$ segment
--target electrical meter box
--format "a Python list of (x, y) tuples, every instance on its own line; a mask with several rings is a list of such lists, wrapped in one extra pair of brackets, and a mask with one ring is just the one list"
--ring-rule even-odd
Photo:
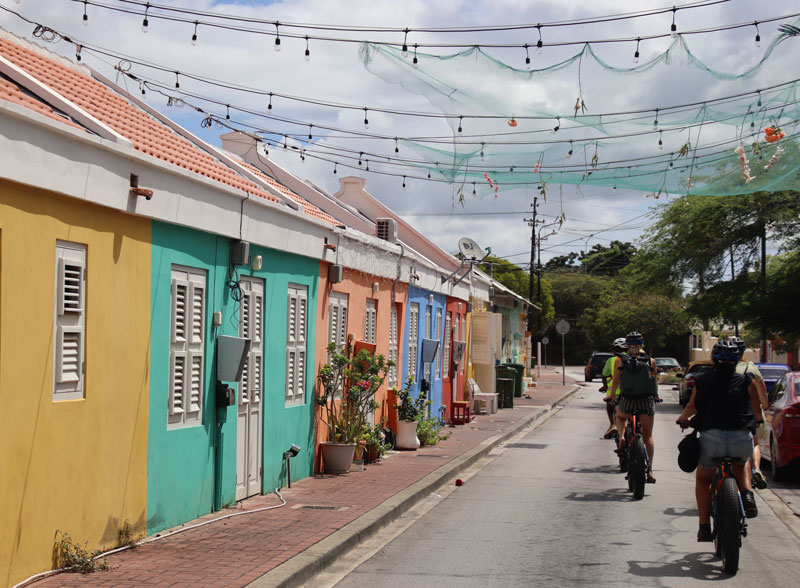
[(251, 341), (250, 339), (228, 336), (219, 336), (217, 340), (217, 381), (234, 382), (238, 381), (241, 377), (245, 362), (250, 349)]
[(465, 355), (466, 343), (463, 341), (454, 340), (453, 343), (453, 362), (460, 364), (463, 360)]
[(439, 341), (432, 339), (423, 339), (422, 343), (421, 358), (421, 363), (432, 363), (434, 360), (438, 349)]

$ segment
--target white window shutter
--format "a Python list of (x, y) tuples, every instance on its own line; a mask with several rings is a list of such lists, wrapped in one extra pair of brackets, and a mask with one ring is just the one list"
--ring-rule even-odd
[(250, 367), (250, 371), (248, 385), (250, 388), (250, 393), (249, 398), (254, 403), (258, 403), (261, 399), (262, 365), (262, 356), (260, 352), (251, 352), (248, 361)]
[(61, 316), (67, 313), (79, 313), (83, 312), (83, 305), (84, 273), (85, 269), (83, 260), (75, 258), (72, 256), (68, 259), (61, 255), (58, 260), (58, 312)]
[(189, 294), (189, 286), (188, 281), (172, 278), (172, 342), (181, 343), (188, 341), (187, 322), (187, 318), (190, 312), (188, 296)]
[(205, 291), (205, 286), (193, 280), (191, 283), (190, 294), (191, 292), (191, 319), (190, 344), (202, 344), (204, 339)]
[(170, 416), (183, 414), (185, 410), (187, 379), (187, 354), (184, 352), (174, 352), (172, 358), (172, 374), (168, 407)]
[(58, 327), (57, 331), (58, 345), (61, 351), (57, 356), (56, 377), (56, 383), (61, 384), (79, 384), (81, 380), (83, 365), (83, 329), (79, 327)]
[(262, 340), (263, 307), (264, 301), (264, 297), (261, 293), (255, 292), (253, 294), (251, 332), (253, 336), (253, 341), (259, 344)]
[(196, 413), (200, 411), (202, 402), (203, 380), (203, 356), (198, 354), (191, 354), (191, 361), (190, 399), (189, 408), (189, 412)]
[(53, 369), (53, 399), (57, 400), (82, 398), (84, 394), (85, 360), (86, 245), (58, 241), (56, 247), (56, 271), (54, 289), (55, 295), (53, 333), (54, 342)]
[(288, 289), (287, 350), (286, 379), (286, 402), (294, 404), (305, 402), (306, 339), (307, 315), (307, 286), (290, 285)]

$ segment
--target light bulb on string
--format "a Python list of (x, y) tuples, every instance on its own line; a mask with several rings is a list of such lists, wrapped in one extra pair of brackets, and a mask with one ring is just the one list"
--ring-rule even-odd
[(394, 140), (395, 144), (394, 151), (395, 153), (399, 153), (398, 140), (398, 139), (396, 136)]
[(337, 173), (337, 163), (334, 163), (333, 174), (336, 175)]
[(416, 68), (418, 65), (417, 51), (418, 45), (414, 43), (414, 54), (412, 62), (412, 66)]
[(143, 33), (147, 33), (149, 28), (148, 13), (150, 5), (147, 2), (145, 9), (144, 17), (142, 23), (142, 31)]
[(365, 171), (368, 172), (369, 172), (369, 161), (367, 158), (365, 161)]
[(662, 131), (659, 131), (659, 137), (658, 144), (659, 150), (663, 150)]
[(673, 7), (672, 11), (673, 13), (673, 18), (670, 30), (670, 35), (673, 39), (677, 38), (677, 27), (675, 21), (675, 17), (677, 9), (677, 8)]
[(754, 23), (755, 29), (756, 27), (755, 46), (756, 48), (760, 48), (761, 44), (760, 31), (759, 33), (758, 25), (758, 21), (755, 21)]
[(196, 46), (197, 42), (197, 33), (198, 21), (195, 21), (194, 26), (194, 30), (193, 34), (191, 38), (191, 44), (192, 46)]
[(361, 152), (359, 153), (358, 164), (360, 166), (362, 166), (362, 160), (363, 152)]
[(541, 24), (537, 24), (537, 28), (539, 36), (539, 38), (537, 42), (537, 54), (541, 55), (542, 51), (543, 43), (541, 35)]
[(269, 94), (269, 102), (267, 108), (269, 112), (271, 112), (273, 107), (272, 104), (272, 97), (273, 95), (271, 91)]
[(304, 56), (305, 61), (310, 61), (309, 37), (310, 36), (305, 36), (306, 42), (306, 47), (305, 51)]
[(483, 159), (485, 158), (484, 148), (485, 144), (483, 141), (481, 144), (480, 158)]
[(457, 131), (458, 133), (462, 133), (462, 124), (463, 116), (459, 116), (459, 125)]
[(276, 29), (276, 37), (274, 43), (274, 49), (276, 52), (280, 52), (281, 48), (281, 40), (279, 34), (279, 25), (280, 23), (276, 21), (275, 25)]
[(407, 187), (406, 186), (406, 176), (403, 176), (402, 189), (403, 190), (405, 191)]
[(570, 147), (567, 153), (566, 158), (571, 158), (573, 154), (573, 142), (574, 141), (570, 140)]
[(84, 0), (84, 10), (82, 18), (82, 23), (84, 27), (88, 26), (87, 2), (87, 0)]
[(617, 191), (617, 187), (615, 184), (612, 188), (612, 192), (616, 192)]
[(312, 130), (313, 124), (309, 124), (309, 128), (308, 139), (310, 142), (313, 138), (312, 133)]
[(300, 154), (301, 163), (305, 164), (305, 158), (303, 149), (302, 151), (301, 149)]
[(176, 79), (175, 84), (175, 88), (178, 89), (180, 88), (179, 77), (179, 72), (177, 71), (175, 71)]
[(640, 43), (640, 38), (637, 38), (636, 47), (633, 60), (634, 63), (639, 63), (640, 55), (639, 47)]
[(82, 45), (78, 44), (76, 46), (76, 52), (75, 56), (77, 61), (81, 61), (82, 60), (81, 53), (82, 49)]
[(553, 129), (553, 133), (558, 132), (560, 128), (560, 117), (557, 117), (557, 120), (556, 125)]
[(653, 123), (653, 127), (656, 128), (658, 127), (658, 116), (659, 110), (657, 107), (655, 110), (655, 118)]
[(529, 54), (528, 44), (527, 43), (523, 45), (526, 53), (525, 63), (526, 69), (530, 69), (531, 62)]
[(474, 181), (473, 184), (473, 189), (472, 194), (475, 195), (476, 195), (476, 185)]
[(230, 120), (230, 106), (228, 105), (226, 105), (226, 120)]
[(761, 108), (762, 104), (761, 94), (760, 90), (757, 90), (758, 96), (757, 106)]
[(365, 106), (364, 111), (364, 126), (367, 130), (369, 128), (368, 111), (368, 110)]
[(431, 177), (430, 169), (427, 174), (427, 178), (430, 179)]
[(405, 30), (403, 44), (401, 50), (401, 54), (403, 58), (407, 58), (408, 54), (407, 37), (409, 30), (407, 27)]
[(283, 149), (286, 150), (288, 146), (287, 145), (288, 136), (286, 135), (284, 135)]

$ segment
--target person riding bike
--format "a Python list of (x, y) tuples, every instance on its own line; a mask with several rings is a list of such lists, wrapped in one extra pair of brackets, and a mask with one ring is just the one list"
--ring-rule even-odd
[(615, 358), (612, 389), (619, 389), (620, 394), (616, 414), (616, 426), (619, 436), (618, 454), (624, 450), (624, 437), (627, 419), (635, 412), (640, 415), (639, 419), (642, 427), (642, 436), (649, 458), (649, 470), (647, 474), (647, 483), (655, 483), (656, 479), (652, 474), (652, 469), (654, 450), (653, 429), (655, 410), (655, 403), (658, 398), (658, 388), (655, 361), (646, 355), (640, 355), (644, 342), (643, 336), (638, 332), (631, 332), (625, 337), (628, 348), (628, 354)]
[(756, 418), (763, 421), (754, 434), (754, 448), (751, 460), (751, 471), (752, 481), (758, 489), (763, 489), (767, 488), (767, 484), (766, 479), (760, 469), (761, 455), (759, 444), (759, 439), (766, 437), (767, 433), (765, 425), (763, 424), (764, 416), (763, 410), (768, 407), (768, 402), (765, 383), (762, 375), (756, 366), (750, 361), (743, 360), (743, 356), (746, 349), (746, 345), (742, 339), (736, 336), (732, 336), (727, 339), (737, 345), (739, 353), (739, 361), (736, 367), (736, 372), (742, 374), (752, 374), (758, 393), (760, 404), (760, 412), (756, 412)]
[[(628, 346), (624, 337), (614, 339), (612, 346), (612, 351), (614, 355), (607, 360), (601, 374), (603, 385), (600, 389), (601, 392), (606, 392), (605, 398), (607, 414), (609, 419), (610, 425), (603, 437), (605, 439), (612, 439), (617, 431), (616, 426), (615, 415), (616, 401), (619, 396), (619, 388), (613, 386), (613, 378), (615, 359), (626, 353)], [(609, 384), (612, 384), (611, 389), (609, 389)]]
[(700, 459), (696, 474), (695, 492), (699, 516), (699, 528), (697, 538), (699, 542), (713, 540), (710, 524), (711, 510), (711, 486), (715, 465), (715, 458), (729, 457), (734, 459), (733, 472), (738, 484), (746, 516), (750, 518), (757, 516), (758, 512), (752, 488), (745, 464), (753, 452), (752, 434), (756, 427), (755, 411), (759, 406), (757, 389), (752, 376), (736, 373), (736, 366), (739, 360), (739, 350), (734, 342), (722, 341), (715, 344), (712, 350), (713, 370), (697, 376), (690, 400), (676, 422), (683, 427), (691, 425), (700, 432)]

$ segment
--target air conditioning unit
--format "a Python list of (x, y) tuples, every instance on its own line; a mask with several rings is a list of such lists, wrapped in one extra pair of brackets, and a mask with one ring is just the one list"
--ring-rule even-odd
[(398, 239), (397, 232), (397, 222), (395, 219), (387, 218), (376, 219), (376, 229), (378, 238), (392, 243), (397, 243)]

